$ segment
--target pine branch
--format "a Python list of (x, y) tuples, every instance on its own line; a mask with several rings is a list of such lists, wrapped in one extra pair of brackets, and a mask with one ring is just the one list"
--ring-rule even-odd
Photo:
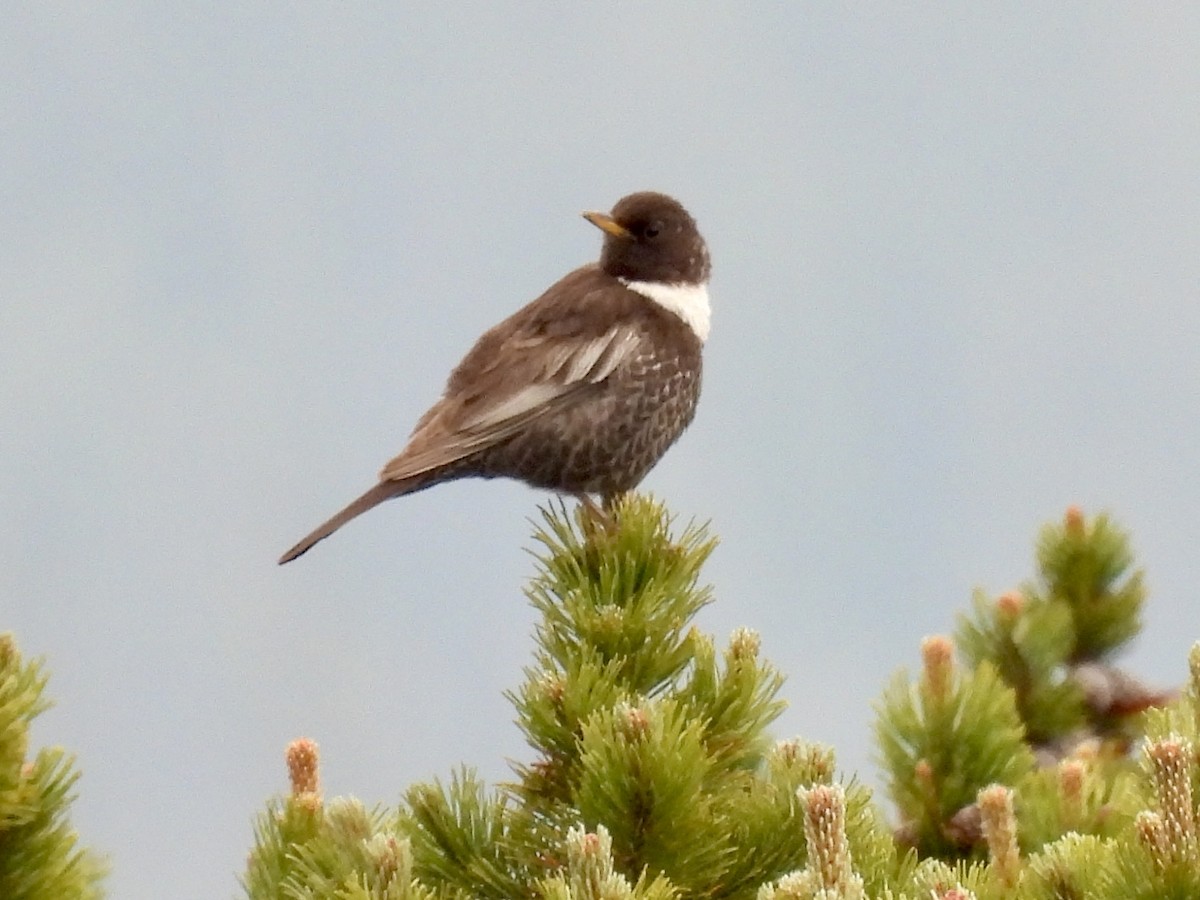
[[(1144, 594), (1125, 535), (1102, 516), (1090, 522), (1075, 509), (1041, 534), (1037, 580), (993, 600), (979, 593), (957, 630), (957, 647), (946, 637), (925, 640), (919, 676), (897, 675), (880, 699), (876, 731), (889, 790), (902, 816), (899, 829), (890, 830), (865, 786), (838, 779), (832, 752), (800, 740), (773, 742), (768, 730), (782, 710), (783, 675), (761, 656), (758, 634), (739, 628), (724, 648), (694, 627), (694, 617), (712, 598), (699, 573), (714, 544), (703, 527), (676, 527), (659, 503), (634, 496), (618, 507), (614, 526), (556, 507), (544, 510), (528, 597), (539, 614), (532, 663), (508, 696), (533, 756), (515, 767), (515, 781), (490, 789), (465, 767), (443, 782), (414, 785), (399, 812), (369, 811), (355, 800), (322, 801), (312, 742), (296, 742), (287, 754), (292, 791), (262, 817), (244, 883), (250, 897), (457, 898), (805, 898), (871, 900), (1066, 900), (1200, 896), (1197, 799), (1200, 795), (1200, 644), (1192, 655), (1190, 685), (1172, 704), (1114, 666), (1111, 657), (1137, 631)], [(1150, 735), (1140, 765), (1128, 754), (1143, 733)]]
[(0, 637), (0, 897), (10, 900), (82, 900), (100, 897), (105, 866), (93, 852), (79, 845), (78, 837), (67, 819), (78, 775), (73, 758), (60, 748), (43, 748), (28, 760), (30, 722), (51, 705), (44, 694), (48, 679), (40, 660), (24, 662), (12, 636), (4, 633)]

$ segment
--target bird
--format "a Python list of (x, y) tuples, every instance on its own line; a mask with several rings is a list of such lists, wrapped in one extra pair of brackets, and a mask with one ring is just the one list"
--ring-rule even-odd
[(578, 499), (590, 510), (604, 517), (592, 495), (602, 498), (605, 510), (638, 484), (692, 422), (700, 395), (703, 345), (710, 334), (711, 313), (708, 289), (711, 267), (709, 251), (692, 215), (674, 197), (644, 190), (621, 198), (609, 213), (585, 212), (582, 216), (604, 233), (599, 261), (576, 268), (527, 305), (483, 334), (451, 373), (441, 397), (420, 417), (403, 451), (383, 467), (376, 484), (285, 552), (278, 563), (293, 561), (354, 518), (387, 500), (460, 478), (507, 478)]

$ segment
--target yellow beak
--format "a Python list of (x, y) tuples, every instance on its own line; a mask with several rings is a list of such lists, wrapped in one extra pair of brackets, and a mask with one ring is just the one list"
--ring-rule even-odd
[(633, 234), (617, 222), (610, 216), (604, 213), (596, 212), (586, 212), (581, 215), (594, 225), (610, 235), (623, 238), (632, 238)]

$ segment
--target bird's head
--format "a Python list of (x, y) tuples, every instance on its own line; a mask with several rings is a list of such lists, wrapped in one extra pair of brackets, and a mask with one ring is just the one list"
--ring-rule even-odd
[(678, 201), (664, 194), (653, 192), (638, 192), (622, 198), (609, 213), (587, 212), (584, 217), (606, 233), (599, 265), (607, 274), (630, 281), (693, 285), (707, 283), (711, 267), (707, 248), (694, 219)]

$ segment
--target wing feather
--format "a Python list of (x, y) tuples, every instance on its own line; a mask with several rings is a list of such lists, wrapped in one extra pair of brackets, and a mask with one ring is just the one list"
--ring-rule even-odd
[(636, 348), (641, 337), (638, 331), (624, 324), (616, 324), (598, 336), (569, 335), (515, 335), (498, 347), (487, 374), (513, 371), (510, 390), (496, 390), (501, 384), (493, 378), (469, 391), (457, 391), (443, 397), (422, 420), (405, 450), (382, 469), (381, 480), (405, 479), (448, 465), (507, 439), (533, 421), (562, 407), (605, 381)]

